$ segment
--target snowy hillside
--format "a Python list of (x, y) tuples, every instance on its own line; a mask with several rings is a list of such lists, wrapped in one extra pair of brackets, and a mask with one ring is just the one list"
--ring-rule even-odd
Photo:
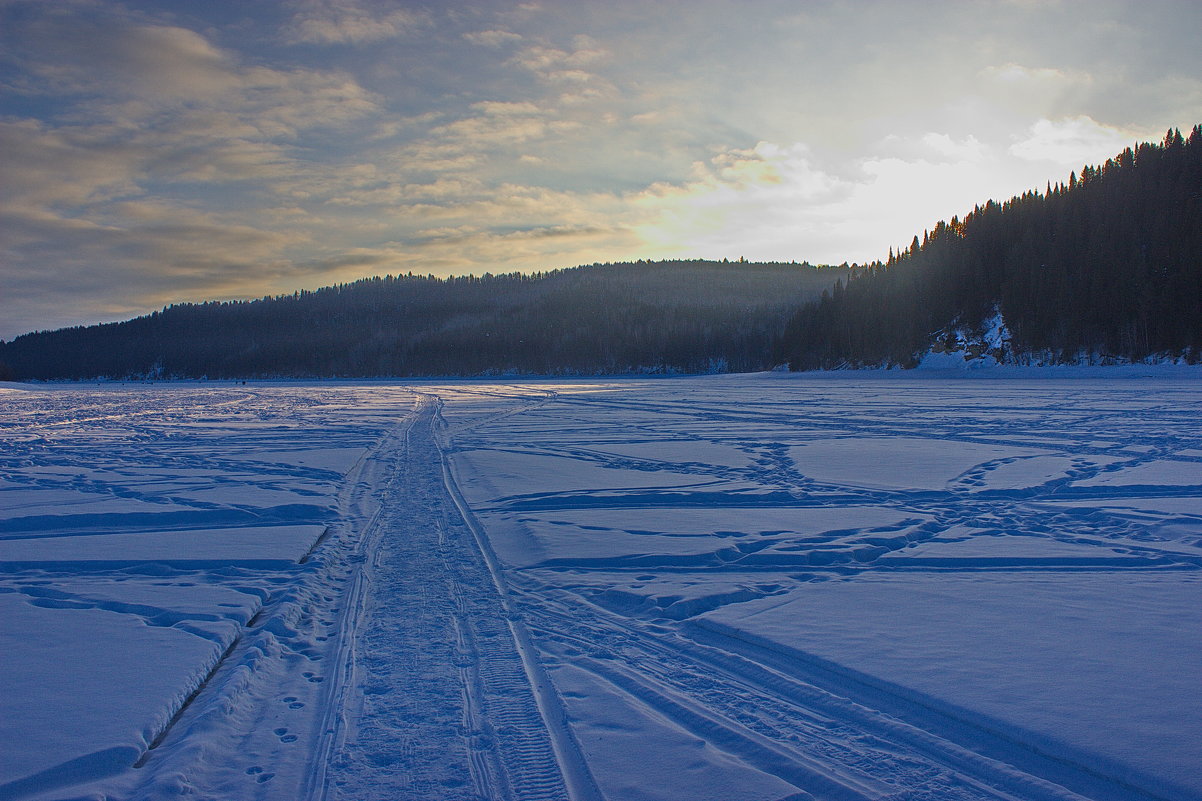
[[(0, 799), (574, 799), (706, 801), (801, 799), (1202, 800), (1202, 634), (1202, 389), (1196, 370), (998, 370), (951, 376), (940, 370), (571, 382), (57, 386), (0, 390)], [(948, 335), (949, 351), (972, 344)]]

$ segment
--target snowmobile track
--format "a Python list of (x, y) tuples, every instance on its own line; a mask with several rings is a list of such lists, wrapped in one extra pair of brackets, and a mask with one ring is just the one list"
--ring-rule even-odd
[(339, 701), (338, 731), (324, 785), (327, 798), (357, 798), (368, 788), (377, 795), (386, 788), (405, 798), (542, 800), (588, 798), (568, 790), (559, 761), (564, 746), (553, 742), (529, 674), (530, 656), (516, 640), (502, 586), (456, 502), (435, 433), (439, 419), (437, 401), (424, 397), (399, 446), (379, 456), (395, 471), (379, 498), (379, 516), (363, 540), (362, 579), (347, 606), (350, 639), (345, 669), (349, 689)]

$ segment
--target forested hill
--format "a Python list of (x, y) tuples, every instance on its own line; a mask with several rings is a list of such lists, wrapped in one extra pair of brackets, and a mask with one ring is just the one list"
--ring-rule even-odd
[(1187, 139), (1172, 129), (1160, 144), (1142, 144), (1041, 193), (1032, 192), (1004, 203), (988, 202), (961, 220), (942, 223), (886, 262), (871, 265), (818, 301), (801, 310), (791, 321), (776, 357), (797, 369), (844, 366), (911, 365), (931, 347), (934, 333), (979, 330), (999, 312), (1011, 335), (1010, 358), (1056, 361), (1116, 357), (1133, 360), (1162, 355), (1202, 360), (1202, 126), (1195, 126)]
[(0, 367), (17, 379), (164, 377), (276, 377), (467, 376), (494, 373), (565, 374), (766, 370), (788, 315), (850, 275), (849, 268), (773, 263), (678, 261), (591, 265), (530, 276), (515, 274), (444, 279), (410, 275), (367, 279), (323, 289), (251, 301), (173, 305), (157, 313), (123, 322), (27, 334), (0, 345)]
[(541, 274), (472, 277), (390, 276), (261, 300), (177, 305), (131, 321), (29, 334), (0, 345), (0, 378), (267, 377), (467, 376), (489, 374), (598, 374), (759, 370), (787, 361), (795, 369), (915, 364), (927, 351), (971, 339), (974, 330), (1007, 328), (1009, 345), (990, 344), (997, 359), (1056, 361), (1117, 357), (1132, 360), (1164, 355), (1202, 361), (1202, 125), (1185, 137), (1171, 130), (1160, 143), (1139, 145), (1046, 190), (979, 206), (965, 218), (940, 223), (897, 255), (862, 268), (690, 261), (599, 264)]

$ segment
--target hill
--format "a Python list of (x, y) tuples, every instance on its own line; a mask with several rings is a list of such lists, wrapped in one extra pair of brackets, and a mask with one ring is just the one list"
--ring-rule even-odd
[(776, 357), (796, 369), (891, 365), (912, 366), (930, 350), (957, 350), (970, 357), (987, 347), (998, 360), (1066, 362), (1119, 359), (1132, 361), (1161, 356), (1202, 360), (1202, 126), (1194, 126), (1188, 138), (1171, 129), (1160, 144), (1142, 144), (1040, 193), (1031, 192), (1003, 203), (987, 202), (962, 219), (941, 222), (902, 252), (857, 273), (793, 316)]
[(1159, 144), (1143, 143), (1062, 182), (1000, 203), (989, 200), (964, 218), (938, 223), (899, 253), (863, 267), (680, 261), (597, 264), (533, 275), (509, 274), (477, 277), (387, 276), (258, 300), (176, 305), (126, 322), (26, 334), (0, 346), (0, 377), (24, 379), (442, 376), (747, 371), (787, 362), (794, 369), (913, 365), (938, 353), (948, 361), (1068, 362), (1175, 358), (1202, 361), (1202, 126), (1194, 126), (1188, 138), (1171, 129)]
[(129, 321), (27, 334), (0, 345), (0, 361), (16, 379), (73, 379), (146, 377), (213, 378), (290, 377), (460, 376), (503, 373), (550, 374), (611, 374), (635, 372), (695, 372), (766, 369), (789, 314), (851, 274), (848, 268), (776, 263), (672, 261), (591, 265), (533, 275), (508, 274), (477, 277), (388, 276), (259, 300), (175, 305)]

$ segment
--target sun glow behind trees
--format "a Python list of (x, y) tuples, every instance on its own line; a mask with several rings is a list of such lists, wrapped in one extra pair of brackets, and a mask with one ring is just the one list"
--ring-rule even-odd
[(942, 222), (883, 263), (877, 262), (794, 317), (785, 336), (781, 355), (796, 368), (886, 365), (913, 366), (931, 345), (936, 330), (983, 328), (999, 312), (1014, 335), (1014, 352), (1024, 359), (1063, 361), (1183, 357), (1193, 363), (1202, 358), (1202, 274), (1198, 260), (1202, 239), (1198, 223), (1202, 216), (1202, 125), (1198, 125), (1185, 137), (1177, 130), (1169, 130), (1159, 145), (1146, 143), (1127, 149), (1100, 166), (1086, 166), (1043, 193), (1029, 191), (1002, 204), (992, 201), (976, 206), (968, 216)]
[(916, 231), (933, 226), (937, 220), (964, 215), (982, 200), (982, 186), (994, 199), (1020, 195), (1087, 163), (1100, 163), (1134, 141), (1126, 133), (1084, 117), (1060, 122), (1041, 119), (1006, 149), (987, 144), (970, 135), (959, 139), (930, 132), (914, 139), (887, 137), (878, 154), (847, 167), (824, 166), (822, 158), (803, 142), (784, 145), (761, 141), (754, 148), (724, 150), (707, 162), (694, 163), (691, 181), (656, 184), (631, 200), (649, 215), (632, 227), (653, 257), (674, 254), (733, 258), (742, 254), (753, 261), (790, 260), (802, 256), (817, 263), (862, 262), (883, 258), (889, 247), (905, 246)]

